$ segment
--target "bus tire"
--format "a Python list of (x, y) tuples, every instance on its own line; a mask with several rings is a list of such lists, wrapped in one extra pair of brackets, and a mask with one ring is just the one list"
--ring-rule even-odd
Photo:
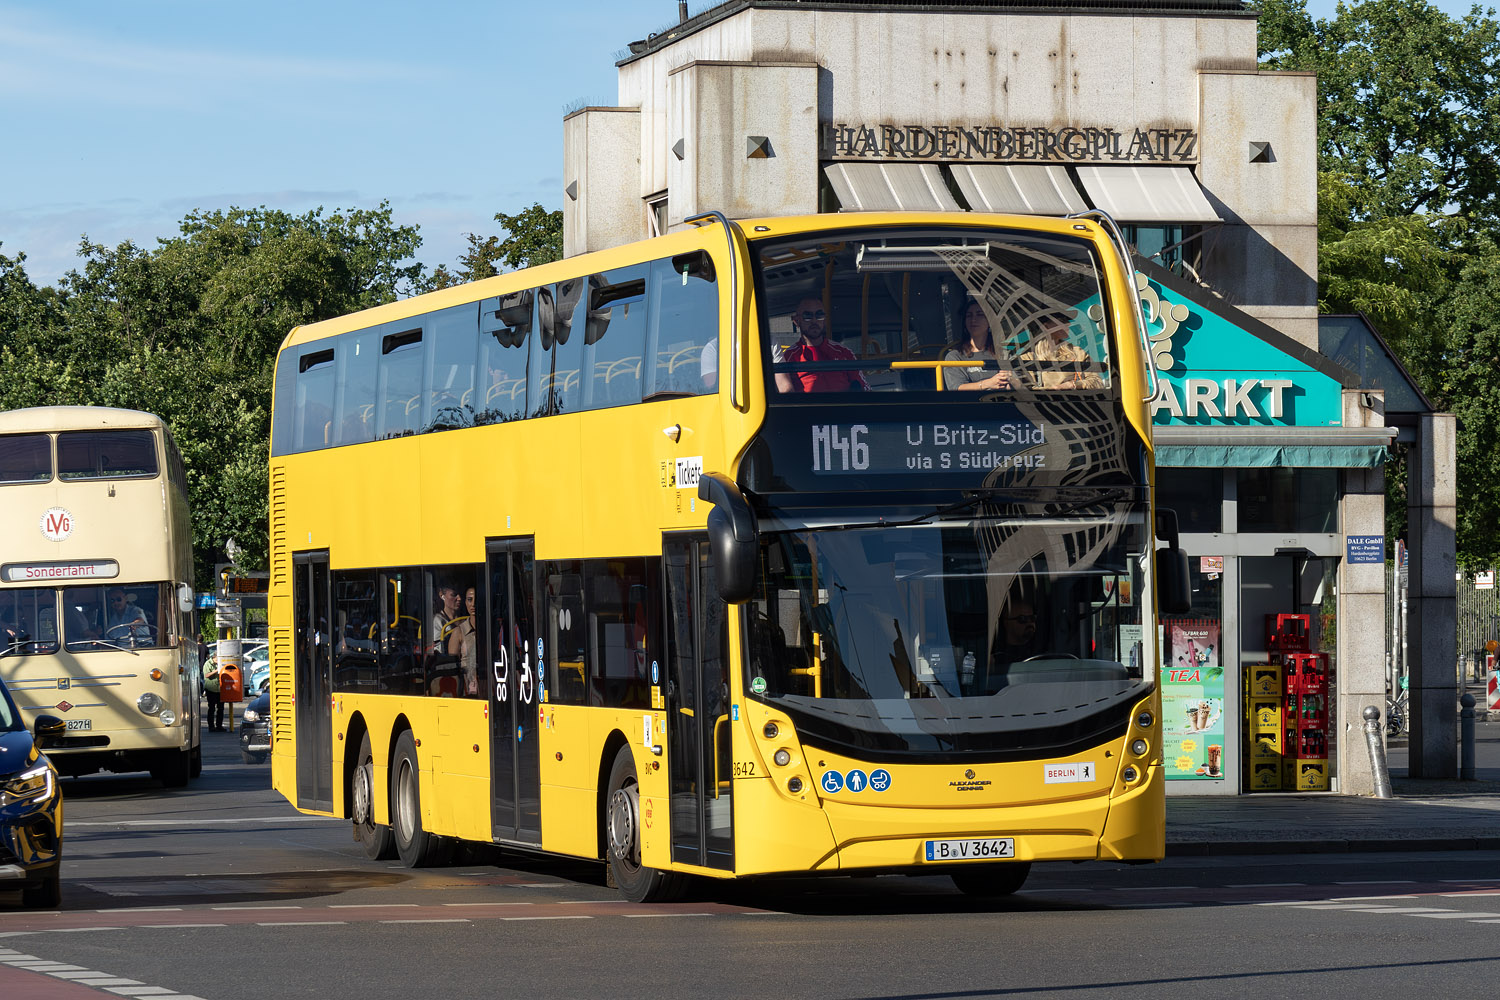
[(190, 774), (190, 778), (197, 778), (201, 776), (203, 767), (201, 745), (193, 747), (191, 753)]
[(429, 867), (439, 862), (440, 838), (425, 831), (422, 826), (419, 781), (419, 768), (413, 736), (407, 730), (398, 739), (391, 769), (390, 799), (391, 825), (395, 849), (400, 862), (407, 868)]
[(611, 767), (605, 807), (609, 876), (624, 897), (633, 902), (664, 902), (679, 898), (686, 882), (680, 874), (658, 870), (641, 864), (641, 838), (638, 782), (631, 750), (628, 745), (620, 748)]
[(1011, 895), (1020, 889), (1028, 877), (1031, 866), (1030, 862), (1011, 862), (991, 865), (973, 865), (954, 870), (950, 876), (956, 888), (961, 892), (968, 895), (991, 897)]
[(355, 838), (361, 842), (366, 857), (372, 860), (383, 860), (396, 856), (392, 833), (390, 825), (375, 823), (373, 819), (375, 799), (372, 745), (367, 732), (362, 738), (358, 758), (358, 764), (352, 776), (351, 798), (353, 806), (353, 821)]
[(153, 777), (161, 781), (166, 788), (179, 788), (187, 785), (192, 774), (191, 749), (185, 748), (181, 750), (169, 750), (161, 752), (157, 763), (150, 771)]

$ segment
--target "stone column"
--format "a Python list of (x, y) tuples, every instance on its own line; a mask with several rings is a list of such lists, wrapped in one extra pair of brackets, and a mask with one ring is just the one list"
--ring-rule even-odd
[(1419, 416), (1417, 444), (1408, 455), (1409, 612), (1408, 654), (1410, 658), (1410, 774), (1414, 777), (1455, 779), (1457, 775), (1456, 556), (1455, 546), (1456, 506), (1455, 415), (1436, 413)]
[[(1383, 563), (1352, 564), (1346, 559), (1339, 564), (1338, 589), (1336, 705), (1330, 706), (1336, 713), (1332, 721), (1338, 735), (1336, 772), (1342, 793), (1362, 795), (1374, 794), (1374, 784), (1363, 728), (1362, 710), (1370, 704), (1385, 709), (1385, 576)], [(1384, 535), (1384, 468), (1346, 470), (1345, 492), (1340, 504), (1343, 535)]]

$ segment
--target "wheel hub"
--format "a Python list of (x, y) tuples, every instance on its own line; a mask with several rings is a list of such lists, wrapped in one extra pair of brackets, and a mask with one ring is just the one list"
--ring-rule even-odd
[(638, 866), (640, 858), (638, 830), (639, 826), (639, 799), (637, 785), (631, 784), (613, 791), (609, 803), (609, 836), (611, 853), (616, 858)]
[(353, 810), (355, 823), (363, 825), (369, 822), (372, 816), (371, 804), (372, 800), (372, 765), (368, 761), (357, 769), (353, 792)]

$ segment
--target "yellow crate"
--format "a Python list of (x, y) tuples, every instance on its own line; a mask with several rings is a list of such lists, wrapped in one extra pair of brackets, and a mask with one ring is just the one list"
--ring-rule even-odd
[(1277, 732), (1260, 732), (1252, 735), (1249, 742), (1249, 759), (1253, 761), (1270, 760), (1280, 760), (1282, 756), (1282, 735)]
[(1282, 692), (1282, 666), (1278, 664), (1251, 664), (1246, 669), (1247, 692), (1251, 697), (1280, 696)]
[(1247, 787), (1249, 791), (1282, 791), (1282, 762), (1274, 760), (1252, 760), (1248, 762), (1249, 772)]
[(1279, 697), (1275, 700), (1252, 700), (1248, 706), (1250, 730), (1254, 734), (1273, 733), (1280, 733), (1283, 727), (1284, 712)]
[(1323, 758), (1288, 759), (1287, 764), (1293, 771), (1296, 791), (1328, 791), (1330, 786), (1328, 760)]

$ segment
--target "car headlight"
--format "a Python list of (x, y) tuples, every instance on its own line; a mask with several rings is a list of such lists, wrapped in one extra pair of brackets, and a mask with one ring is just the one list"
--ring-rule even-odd
[(152, 692), (147, 692), (139, 697), (137, 704), (139, 710), (143, 713), (149, 715), (155, 715), (165, 706), (160, 696)]
[(248, 723), (257, 721), (260, 717), (258, 712), (253, 709), (248, 708), (243, 711), (242, 718), (243, 721)]
[(40, 801), (51, 796), (55, 786), (55, 773), (49, 765), (42, 764), (0, 782), (0, 805), (11, 805), (22, 802)]

